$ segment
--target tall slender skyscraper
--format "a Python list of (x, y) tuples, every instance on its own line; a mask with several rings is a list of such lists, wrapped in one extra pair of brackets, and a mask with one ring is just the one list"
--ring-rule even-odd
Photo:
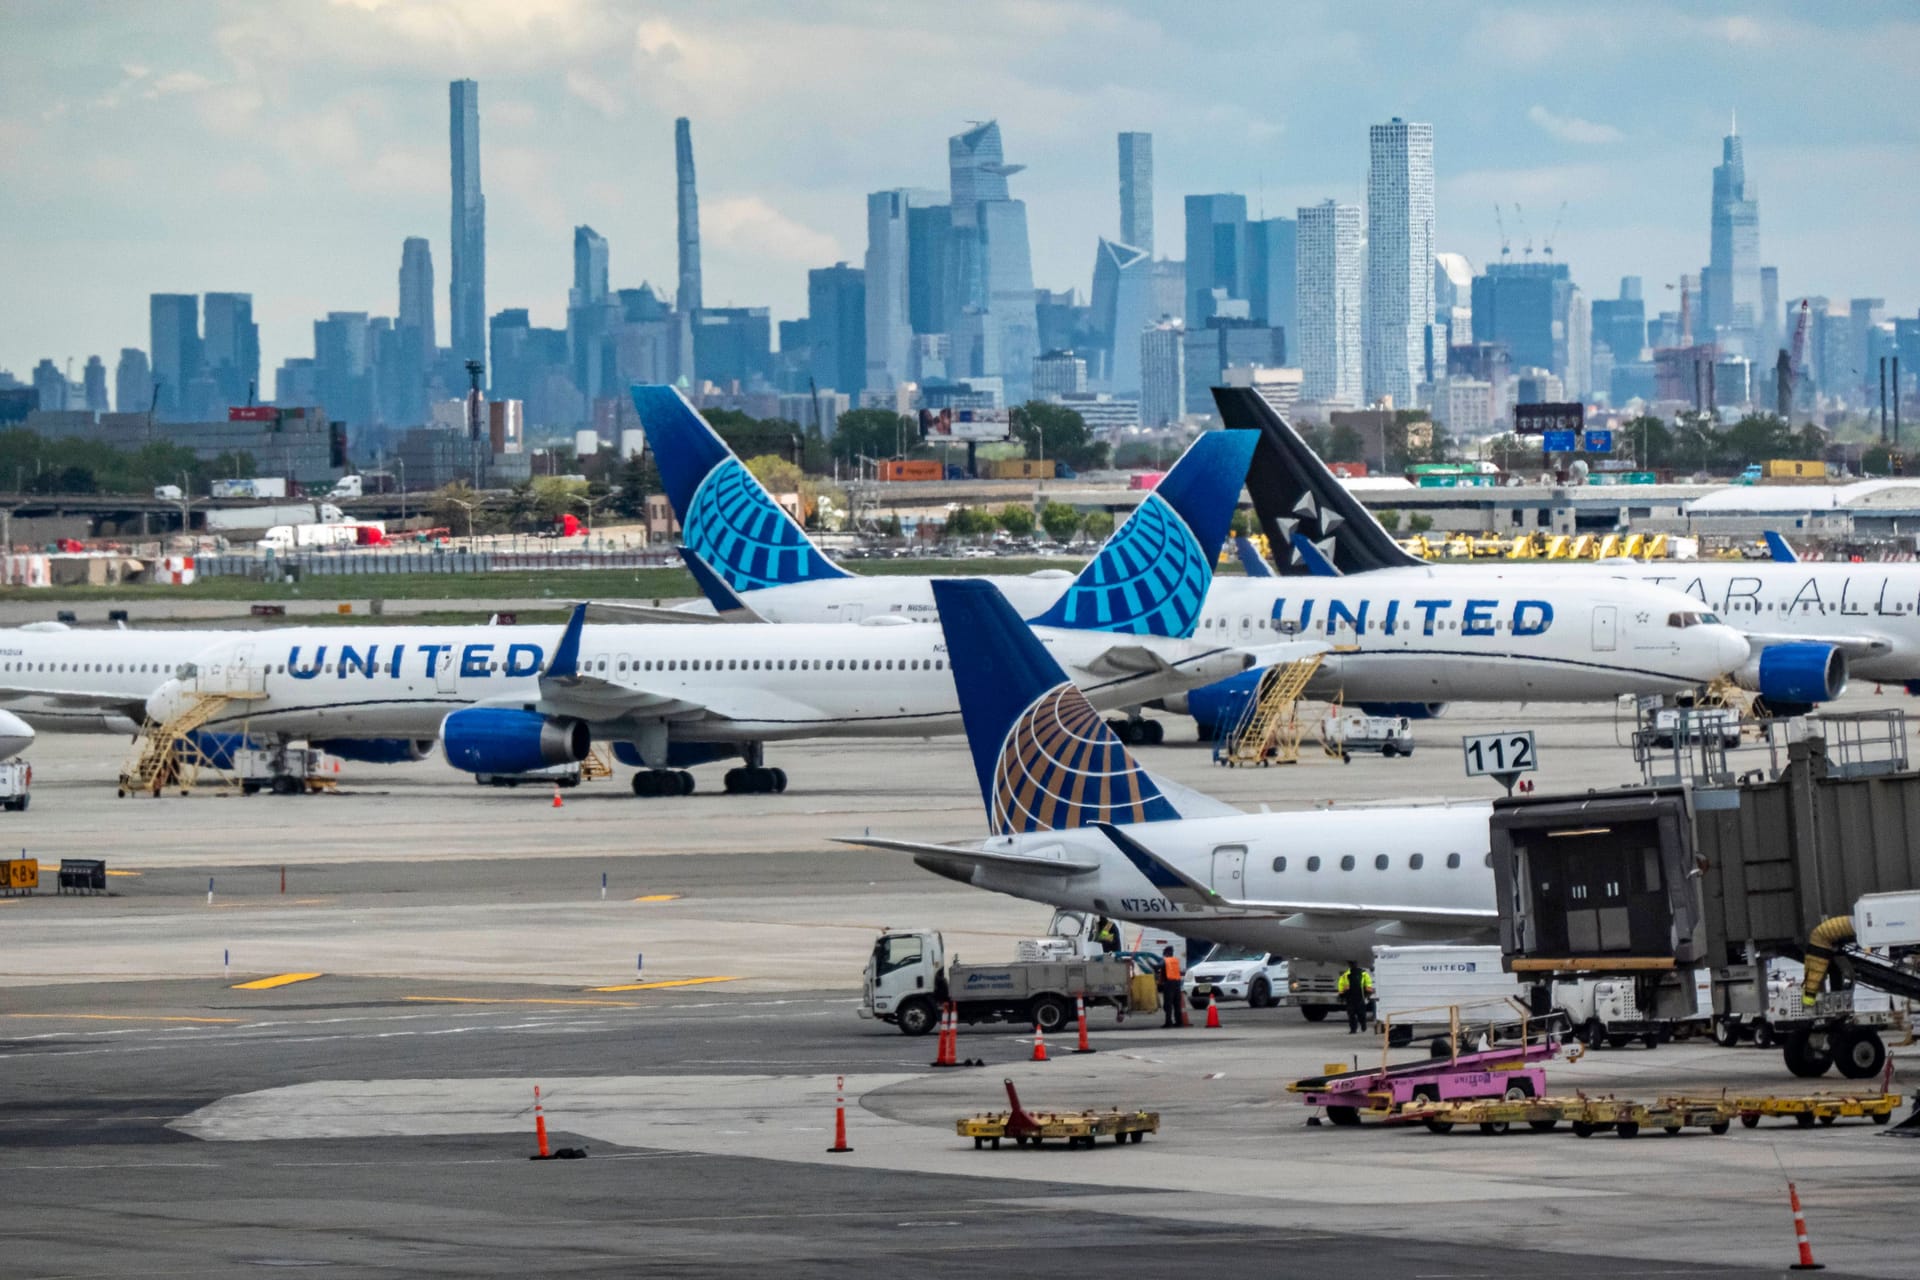
[(1151, 259), (1154, 246), (1152, 134), (1145, 132), (1120, 132), (1118, 136), (1120, 218), (1120, 242), (1142, 250)]
[(1717, 341), (1725, 330), (1747, 345), (1756, 345), (1762, 322), (1761, 269), (1758, 248), (1758, 197), (1749, 187), (1745, 178), (1743, 144), (1734, 125), (1723, 141), (1723, 162), (1713, 170), (1710, 260), (1703, 280), (1705, 327), (1697, 336), (1702, 341)]
[(868, 197), (868, 236), (865, 263), (865, 388), (876, 390), (890, 390), (910, 377), (909, 360), (912, 330), (910, 316), (909, 231), (910, 192), (904, 188), (870, 193)]
[(605, 348), (614, 308), (610, 301), (608, 241), (588, 225), (576, 226), (573, 243), (573, 285), (569, 293), (568, 328), (569, 355), (574, 383), (584, 398), (589, 413), (594, 399), (609, 393), (610, 371)]
[(428, 384), (437, 360), (433, 271), (429, 242), (424, 236), (405, 239), (398, 277), (398, 308), (393, 334), (393, 358), (380, 357), (378, 372), (384, 415), (390, 424), (413, 424), (425, 421), (429, 397)]
[(477, 81), (459, 80), (450, 84), (451, 222), (450, 326), (452, 351), (457, 361), (485, 361), (487, 356), (485, 290), (485, 203), (481, 187)]
[(202, 359), (205, 369), (214, 379), (220, 397), (229, 405), (245, 404), (250, 389), (257, 391), (259, 372), (258, 328), (252, 318), (251, 294), (209, 292), (203, 297), (203, 324)]
[(1031, 392), (1032, 362), (1039, 355), (1038, 320), (1024, 202), (1010, 197), (1007, 179), (1025, 166), (1005, 164), (998, 122), (990, 121), (950, 137), (951, 229), (948, 259), (950, 322), (953, 344), (953, 376), (1001, 376), (1007, 404), (1023, 403)]
[(695, 169), (689, 118), (682, 117), (675, 120), (675, 139), (677, 194), (679, 284), (676, 305), (681, 312), (691, 313), (703, 308), (702, 279)]
[(153, 380), (159, 384), (157, 410), (164, 420), (187, 411), (187, 387), (199, 374), (201, 367), (199, 324), (199, 298), (192, 294), (152, 294), (150, 298), (150, 345)]
[(100, 356), (94, 355), (88, 359), (83, 376), (84, 406), (87, 411), (94, 413), (109, 412), (110, 406), (108, 397), (106, 368)]
[(1390, 396), (1397, 407), (1412, 407), (1415, 386), (1424, 379), (1426, 330), (1434, 318), (1433, 279), (1433, 225), (1435, 212), (1432, 125), (1396, 119), (1370, 128), (1365, 357), (1365, 394), (1371, 401)]
[(1297, 215), (1298, 361), (1303, 371), (1302, 399), (1359, 405), (1362, 393), (1361, 322), (1363, 221), (1360, 207), (1327, 200), (1318, 205), (1300, 208)]

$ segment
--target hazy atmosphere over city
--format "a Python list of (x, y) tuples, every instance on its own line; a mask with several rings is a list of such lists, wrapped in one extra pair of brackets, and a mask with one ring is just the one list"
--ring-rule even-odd
[(285, 358), (313, 353), (312, 322), (330, 311), (390, 312), (402, 239), (431, 241), (441, 342), (447, 340), (448, 81), (477, 80), (486, 201), (486, 307), (526, 306), (535, 325), (565, 325), (573, 226), (587, 223), (607, 239), (615, 287), (654, 283), (671, 299), (676, 275), (673, 119), (688, 116), (698, 152), (706, 305), (769, 306), (776, 321), (807, 314), (807, 269), (863, 261), (869, 191), (947, 186), (946, 139), (976, 121), (999, 121), (1015, 198), (1026, 201), (1035, 286), (1088, 293), (1097, 236), (1116, 237), (1114, 132), (1152, 132), (1158, 256), (1178, 256), (1185, 194), (1244, 192), (1251, 218), (1367, 196), (1368, 124), (1399, 116), (1433, 125), (1434, 250), (1463, 254), (1476, 269), (1499, 255), (1498, 203), (1514, 250), (1548, 242), (1588, 297), (1610, 298), (1621, 275), (1645, 278), (1649, 313), (1675, 300), (1662, 286), (1708, 262), (1709, 175), (1734, 112), (1762, 210), (1761, 256), (1779, 269), (1780, 297), (1874, 295), (1899, 315), (1920, 303), (1913, 207), (1920, 137), (1909, 88), (1920, 54), (1920, 15), (1906, 2), (1828, 6), (1677, 3), (1512, 6), (1444, 3), (1347, 4), (837, 3), (624, 4), (598, 0), (342, 0), (332, 3), (178, 0), (157, 4), (5, 0), (0, 145), (11, 175), (0, 191), (0, 239), (11, 305), (0, 310), (0, 365), (22, 379), (45, 356), (62, 364), (148, 344), (150, 293), (251, 292), (264, 382)]

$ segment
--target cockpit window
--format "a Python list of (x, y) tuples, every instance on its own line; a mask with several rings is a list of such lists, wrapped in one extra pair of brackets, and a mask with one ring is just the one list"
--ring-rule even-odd
[(1703, 612), (1689, 612), (1671, 612), (1667, 621), (1668, 627), (1679, 629), (1708, 624), (1717, 624), (1721, 621), (1715, 614)]

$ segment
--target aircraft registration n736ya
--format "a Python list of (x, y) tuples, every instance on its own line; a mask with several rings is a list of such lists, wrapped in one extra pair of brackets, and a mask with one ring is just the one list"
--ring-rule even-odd
[[(209, 649), (146, 702), (155, 720), (169, 720), (203, 695), (246, 693), (206, 720), (207, 730), (292, 738), (441, 738), (450, 763), (478, 774), (516, 774), (583, 759), (592, 741), (610, 742), (621, 762), (645, 768), (633, 778), (636, 795), (684, 794), (693, 788), (688, 765), (739, 756), (747, 763), (726, 776), (729, 791), (785, 790), (785, 773), (764, 765), (764, 743), (804, 737), (921, 737), (962, 731), (960, 711), (948, 668), (948, 639), (937, 629), (877, 618), (871, 625), (728, 625), (690, 615), (679, 623), (585, 625), (582, 605), (566, 627), (405, 627), (298, 629), (255, 634)], [(1325, 648), (1318, 640), (1252, 645), (1190, 638), (1252, 446), (1252, 439), (1216, 432), (1195, 444), (1176, 467), (1178, 483), (1112, 536), (1067, 592), (1097, 594), (1105, 606), (1083, 618), (1042, 613), (1045, 642), (1103, 706), (1154, 700), (1265, 662), (1290, 660)], [(773, 504), (755, 484), (743, 500)]]
[[(1906, 682), (1920, 692), (1920, 565), (1816, 563), (1780, 560), (1769, 561), (1640, 562), (1621, 558), (1590, 568), (1517, 562), (1506, 572), (1517, 586), (1549, 580), (1570, 591), (1602, 591), (1601, 581), (1681, 592), (1747, 638), (1752, 654), (1735, 674), (1741, 686), (1758, 692), (1775, 712), (1794, 713), (1840, 695), (1850, 674), (1875, 681)], [(1276, 548), (1305, 535), (1350, 585), (1385, 580), (1380, 574), (1415, 574), (1441, 592), (1458, 592), (1470, 568), (1429, 564), (1403, 549), (1272, 408), (1241, 388), (1215, 388), (1215, 399), (1228, 428), (1256, 431), (1263, 438), (1250, 469), (1249, 490), (1262, 527)]]
[(1372, 947), (1383, 943), (1484, 943), (1498, 924), (1488, 831), (1491, 804), (1472, 803), (1248, 814), (1146, 772), (990, 583), (940, 579), (933, 586), (943, 628), (969, 642), (953, 651), (953, 673), (991, 835), (978, 843), (939, 844), (864, 835), (844, 842), (904, 853), (930, 871), (983, 889), (1310, 960), (1370, 960)]
[[(1343, 693), (1350, 703), (1443, 703), (1450, 700), (1573, 701), (1676, 692), (1705, 684), (1747, 662), (1748, 644), (1688, 597), (1665, 587), (1612, 580), (1566, 581), (1478, 566), (1449, 570), (1442, 576), (1407, 573), (1358, 581), (1320, 578), (1216, 578), (1207, 592), (1197, 631), (1199, 638), (1245, 646), (1300, 636), (1322, 639), (1336, 648), (1308, 690), (1313, 697)], [(753, 477), (674, 387), (634, 385), (632, 395), (690, 554), (720, 579), (727, 593), (715, 604), (779, 622), (845, 621), (887, 614), (929, 621), (935, 616), (930, 576), (852, 577), (827, 560), (790, 518), (766, 501)], [(1097, 593), (1062, 594), (1058, 577), (987, 577), (1023, 615), (1054, 607), (1053, 620), (1072, 622), (1100, 604)], [(1244, 686), (1171, 698), (1168, 708), (1207, 717), (1208, 706), (1245, 700)], [(1155, 512), (1149, 497), (1134, 518)]]

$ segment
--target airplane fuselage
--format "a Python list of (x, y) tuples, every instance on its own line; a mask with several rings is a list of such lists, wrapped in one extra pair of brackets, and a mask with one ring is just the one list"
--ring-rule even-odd
[(231, 631), (160, 630), (45, 630), (19, 628), (0, 631), (0, 709), (16, 714), (39, 731), (129, 734), (138, 730), (146, 698), (175, 674), (178, 667), (211, 648), (260, 633)]

